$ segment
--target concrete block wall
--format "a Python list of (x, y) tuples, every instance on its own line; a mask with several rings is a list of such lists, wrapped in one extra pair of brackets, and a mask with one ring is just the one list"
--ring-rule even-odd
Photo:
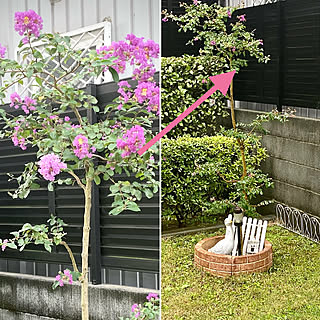
[[(0, 320), (77, 320), (81, 319), (80, 301), (80, 286), (77, 284), (67, 284), (61, 288), (60, 287), (53, 291), (51, 287), (54, 279), (45, 277), (0, 272)], [(118, 320), (120, 316), (128, 317), (131, 310), (131, 306), (135, 303), (144, 303), (150, 290), (146, 289), (112, 285), (89, 285), (90, 320)]]
[[(300, 117), (291, 117), (288, 122), (284, 123), (273, 121), (264, 126), (271, 132), (267, 135), (263, 136), (262, 143), (267, 150), (270, 157), (265, 162), (262, 167), (264, 171), (270, 174), (274, 182), (274, 189), (270, 189), (266, 192), (266, 196), (276, 200), (314, 215), (320, 216), (320, 211), (319, 207), (320, 199), (320, 120)], [(247, 123), (255, 119), (260, 112), (250, 110), (236, 109), (236, 121)], [(221, 122), (227, 127), (231, 127), (231, 120), (228, 117)], [(274, 208), (273, 206), (268, 206), (262, 212), (271, 214)]]

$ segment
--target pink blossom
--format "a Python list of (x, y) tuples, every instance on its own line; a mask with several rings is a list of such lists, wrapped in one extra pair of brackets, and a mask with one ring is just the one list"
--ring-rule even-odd
[(198, 5), (198, 0), (193, 0), (193, 4), (196, 5)]
[(74, 150), (75, 155), (80, 159), (82, 159), (86, 157), (91, 158), (92, 156), (92, 155), (89, 151), (90, 147), (88, 143), (88, 138), (83, 135), (77, 135), (74, 140), (73, 142), (73, 146), (77, 147)]
[(27, 114), (29, 114), (31, 110), (32, 111), (36, 110), (35, 105), (37, 105), (37, 101), (27, 96), (22, 100), (22, 99), (18, 93), (16, 92), (15, 92), (10, 95), (11, 104), (10, 102), (10, 107), (14, 107), (15, 109), (19, 109), (19, 104), (21, 104), (21, 109)]
[(140, 82), (134, 92), (138, 102), (141, 103), (147, 102), (148, 106), (147, 109), (150, 113), (150, 111), (154, 111), (158, 112), (159, 106), (159, 97), (160, 91), (158, 86), (153, 82)]
[(120, 155), (124, 158), (131, 155), (132, 153), (136, 153), (145, 143), (144, 131), (142, 127), (138, 125), (137, 125), (126, 131), (122, 138), (117, 139), (117, 148), (125, 151)]
[(152, 299), (158, 300), (159, 298), (158, 294), (154, 293), (149, 293), (147, 297), (145, 298), (149, 301)]
[(70, 122), (70, 117), (69, 116), (65, 116), (64, 119), (64, 121), (68, 122), (69, 120)]
[(0, 42), (0, 58), (4, 58), (5, 56), (6, 51), (6, 47), (3, 47)]
[(216, 43), (213, 39), (210, 43), (212, 45), (216, 45)]
[(1, 250), (4, 251), (6, 249), (8, 241), (6, 238), (5, 241), (4, 239), (2, 243)]
[[(120, 81), (118, 84), (119, 88), (117, 92), (121, 94), (120, 100), (124, 100), (123, 101), (125, 104), (132, 96), (132, 92), (128, 91), (128, 87), (129, 88), (131, 87), (127, 81)], [(118, 107), (119, 111), (121, 108), (119, 109)]]
[(203, 84), (207, 83), (207, 81), (208, 80), (204, 79), (202, 81)]
[(234, 51), (235, 53), (236, 49), (233, 45), (232, 50), (233, 53)]
[(258, 40), (260, 45), (263, 45), (264, 43), (262, 39), (260, 39)]
[(163, 23), (164, 22), (167, 22), (169, 20), (167, 19), (169, 18), (166, 17), (162, 18)]
[(135, 305), (132, 305), (131, 311), (136, 315), (134, 315), (137, 319), (140, 315), (140, 308), (138, 304), (133, 304)]
[(73, 283), (73, 279), (71, 274), (70, 271), (71, 270), (66, 269), (65, 271), (64, 269), (64, 274), (67, 278), (67, 279), (71, 285)]
[[(125, 39), (129, 42), (124, 41), (112, 42), (111, 46), (108, 47), (104, 46), (97, 50), (98, 55), (102, 55), (102, 59), (107, 59), (113, 56), (119, 58), (113, 62), (116, 64), (113, 66), (119, 73), (123, 73), (125, 71), (127, 63), (135, 67), (133, 74), (133, 79), (137, 80), (141, 80), (141, 77), (153, 77), (156, 70), (152, 68), (153, 64), (151, 58), (159, 58), (159, 45), (152, 40), (144, 41), (144, 38), (139, 38), (132, 34), (128, 34)], [(104, 68), (108, 70), (108, 67)]]
[[(19, 137), (20, 133), (19, 132), (21, 128), (20, 123), (20, 121), (16, 121), (17, 126), (14, 127), (14, 132), (11, 139), (14, 145), (15, 146), (19, 146), (22, 150), (26, 150), (27, 148), (25, 144), (26, 142), (24, 137)], [(22, 119), (21, 122), (23, 122)]]
[(59, 282), (59, 286), (61, 287), (64, 286), (63, 280), (62, 279), (60, 275), (57, 275), (55, 278), (55, 280)]
[(22, 102), (22, 100), (20, 96), (17, 92), (15, 92), (10, 95), (11, 104), (10, 102), (10, 107), (15, 107), (13, 108), (18, 109), (19, 107), (20, 106), (17, 104)]
[(247, 15), (244, 14), (240, 16), (238, 16), (239, 21), (241, 22), (245, 22), (246, 21), (245, 16)]
[(53, 181), (55, 180), (55, 176), (59, 174), (60, 173), (62, 169), (66, 169), (67, 165), (61, 161), (59, 157), (53, 153), (42, 156), (38, 164), (40, 168), (38, 170), (39, 172), (44, 178), (45, 179), (49, 181)]
[(227, 12), (228, 18), (231, 18), (232, 16), (231, 11), (229, 9)]
[(27, 96), (24, 99), (23, 105), (22, 106), (22, 110), (27, 114), (29, 114), (31, 110), (32, 111), (36, 110), (35, 105), (37, 105), (36, 100), (33, 99)]
[[(28, 36), (29, 36), (33, 34), (36, 38), (38, 38), (43, 27), (43, 21), (41, 17), (34, 11), (33, 10), (29, 10), (25, 12), (16, 12), (15, 15), (15, 29), (19, 34), (21, 36), (25, 34), (26, 32)], [(27, 37), (23, 39), (24, 43), (28, 42), (28, 38)]]

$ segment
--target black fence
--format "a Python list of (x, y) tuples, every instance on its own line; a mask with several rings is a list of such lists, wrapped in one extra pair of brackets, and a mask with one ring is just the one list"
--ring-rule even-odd
[[(266, 64), (258, 64), (252, 58), (248, 57), (249, 65), (240, 72), (235, 78), (235, 96), (236, 100), (276, 105), (281, 110), (282, 106), (290, 106), (320, 109), (320, 2), (316, 0), (288, 0), (270, 4), (236, 10), (234, 16), (246, 14), (246, 24), (249, 30), (255, 30), (256, 37), (263, 39), (266, 54), (270, 55), (271, 61)], [(177, 28), (173, 23), (165, 22), (162, 27), (162, 36), (163, 40), (162, 51), (163, 56), (180, 56), (184, 54), (197, 54), (199, 47), (184, 45), (193, 35), (177, 32)], [(180, 13), (178, 1), (163, 0), (163, 6), (172, 8), (175, 13)], [(216, 1), (207, 1), (211, 3)]]
[(288, 0), (276, 3), (238, 10), (239, 14), (246, 13), (248, 29), (256, 29), (256, 36), (264, 40), (266, 53), (271, 55), (271, 62), (265, 65), (260, 65), (250, 60), (249, 66), (242, 71), (235, 79), (235, 97), (239, 100), (277, 104), (281, 110), (281, 106), (293, 106), (311, 108), (320, 108), (320, 80), (320, 2), (316, 0), (306, 0), (302, 2), (298, 0)]
[[(181, 56), (186, 53), (192, 55), (198, 55), (201, 46), (201, 42), (198, 42), (193, 45), (185, 45), (194, 35), (190, 32), (178, 32), (178, 28), (179, 29), (175, 23), (170, 21), (162, 22), (162, 31), (161, 54), (163, 57), (176, 56)], [(180, 2), (191, 3), (194, 1), (192, 0), (161, 0), (162, 9), (167, 9), (168, 12), (172, 12), (171, 11), (177, 15), (184, 13), (184, 8), (180, 7)], [(217, 0), (201, 0), (202, 3), (214, 4), (220, 2)]]
[[(128, 211), (116, 216), (109, 216), (108, 213), (111, 209), (112, 198), (107, 196), (109, 192), (109, 184), (104, 182), (93, 190), (90, 248), (90, 281), (95, 284), (108, 283), (158, 289), (159, 285), (159, 196), (155, 195), (152, 199), (143, 198), (140, 202), (141, 212), (136, 213)], [(81, 250), (84, 203), (83, 191), (77, 186), (56, 185), (54, 192), (48, 192), (46, 182), (42, 180), (40, 189), (32, 191), (26, 199), (12, 199), (7, 192), (15, 189), (16, 184), (8, 181), (7, 173), (20, 174), (23, 170), (26, 163), (35, 160), (35, 150), (22, 151), (9, 140), (0, 140), (0, 238), (4, 239), (9, 236), (9, 232), (20, 229), (23, 223), (39, 224), (45, 223), (52, 213), (63, 219), (69, 225), (65, 229), (67, 233), (66, 240), (74, 252), (77, 262), (81, 265)], [(0, 271), (15, 272), (48, 276), (55, 276), (61, 268), (71, 267), (69, 258), (63, 246), (58, 246), (53, 253), (49, 253), (41, 246), (30, 246), (21, 252), (15, 250), (7, 249), (3, 252), (0, 251)], [(98, 85), (90, 85), (86, 89), (91, 94), (97, 97), (101, 109), (116, 97), (118, 86), (114, 83)], [(159, 126), (158, 120), (154, 120), (153, 130), (158, 132)], [(99, 120), (100, 115), (89, 114), (93, 121)], [(127, 179), (127, 177), (120, 175), (115, 175), (115, 179)]]

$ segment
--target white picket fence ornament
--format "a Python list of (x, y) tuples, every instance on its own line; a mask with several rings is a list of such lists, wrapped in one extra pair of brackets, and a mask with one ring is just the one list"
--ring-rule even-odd
[[(243, 255), (255, 253), (259, 252), (263, 250), (268, 222), (267, 221), (248, 218), (244, 216), (242, 226), (242, 238), (243, 246), (242, 253)], [(232, 251), (232, 255), (235, 256), (237, 255), (238, 240), (238, 236), (237, 229), (233, 222), (232, 226), (234, 231), (234, 247)], [(232, 220), (232, 215), (229, 213), (228, 218)]]

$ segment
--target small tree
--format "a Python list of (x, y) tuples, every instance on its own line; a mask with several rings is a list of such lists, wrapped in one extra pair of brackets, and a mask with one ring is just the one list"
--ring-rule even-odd
[[(84, 192), (85, 203), (82, 242), (82, 253), (81, 274), (78, 269), (70, 249), (64, 240), (63, 221), (52, 216), (49, 225), (33, 226), (27, 223), (18, 231), (12, 233), (13, 238), (0, 241), (3, 250), (7, 247), (23, 249), (28, 243), (43, 244), (50, 253), (52, 246), (61, 244), (66, 247), (73, 263), (73, 271), (66, 270), (57, 276), (54, 286), (62, 285), (64, 280), (81, 282), (81, 304), (83, 320), (89, 320), (88, 301), (88, 257), (90, 228), (91, 198), (93, 184), (99, 185), (102, 180), (111, 181), (110, 194), (114, 199), (109, 214), (116, 215), (125, 210), (140, 211), (137, 203), (144, 195), (150, 199), (158, 190), (158, 181), (154, 180), (157, 167), (154, 156), (157, 152), (157, 147), (153, 146), (141, 157), (136, 153), (152, 136), (152, 120), (158, 112), (159, 104), (159, 89), (153, 77), (155, 70), (152, 59), (159, 56), (159, 47), (154, 41), (136, 37), (133, 33), (128, 35), (125, 41), (113, 42), (111, 46), (102, 48), (84, 55), (70, 45), (70, 38), (55, 34), (41, 34), (42, 18), (32, 10), (25, 12), (15, 12), (15, 29), (23, 38), (19, 45), (19, 55), (23, 56), (22, 63), (5, 58), (5, 48), (0, 46), (0, 76), (4, 76), (8, 79), (0, 89), (0, 96), (2, 103), (8, 89), (17, 83), (23, 84), (33, 80), (34, 95), (22, 97), (16, 92), (10, 95), (12, 113), (0, 107), (0, 114), (6, 125), (1, 132), (1, 138), (11, 138), (14, 145), (24, 150), (30, 147), (37, 147), (37, 161), (26, 164), (25, 169), (20, 177), (10, 177), (17, 180), (19, 186), (15, 192), (11, 194), (13, 198), (26, 198), (32, 189), (40, 188), (38, 181), (43, 178), (48, 181), (48, 190), (52, 191), (55, 184), (77, 184)], [(137, 85), (134, 89), (127, 81), (118, 82), (120, 96), (102, 110), (98, 107), (96, 98), (82, 90), (75, 88), (79, 80), (99, 76), (103, 73), (111, 72), (114, 80), (118, 81), (118, 73), (124, 72), (128, 63), (134, 67), (132, 79), (137, 80)], [(105, 111), (101, 121), (93, 123), (82, 110), (93, 112)], [(136, 181), (115, 181), (112, 176), (123, 173), (137, 177)], [(38, 40), (45, 49), (43, 54), (34, 44)], [(59, 68), (49, 68), (52, 60), (59, 61)], [(58, 176), (62, 172), (67, 173), (70, 177)], [(70, 68), (67, 61), (74, 61)]]
[[(214, 56), (219, 58), (220, 65), (222, 65), (221, 72), (229, 72), (235, 70), (237, 74), (242, 68), (247, 66), (249, 56), (253, 57), (260, 63), (266, 63), (270, 60), (270, 56), (265, 56), (263, 46), (263, 40), (255, 38), (254, 31), (248, 31), (245, 24), (246, 20), (246, 14), (236, 16), (236, 8), (228, 7), (222, 7), (216, 4), (212, 5), (208, 5), (196, 0), (191, 4), (182, 3), (179, 5), (185, 9), (185, 13), (179, 16), (163, 11), (164, 18), (162, 20), (165, 22), (170, 19), (178, 24), (179, 30), (185, 32), (190, 31), (194, 34), (193, 38), (186, 44), (194, 44), (195, 42), (202, 41), (203, 45), (199, 53), (207, 57)], [(241, 177), (231, 175), (227, 177), (220, 174), (219, 164), (211, 165), (204, 165), (199, 168), (200, 170), (213, 171), (221, 177), (225, 182), (231, 183), (234, 187), (234, 192), (230, 193), (228, 201), (216, 201), (214, 205), (221, 207), (238, 205), (249, 214), (255, 212), (255, 206), (249, 202), (256, 196), (263, 194), (263, 188), (273, 187), (273, 185), (270, 178), (259, 169), (252, 166), (248, 166), (246, 158), (248, 144), (258, 147), (261, 137), (255, 134), (254, 131), (268, 132), (262, 127), (262, 123), (273, 120), (286, 121), (289, 114), (287, 113), (281, 114), (275, 110), (269, 113), (263, 115), (259, 115), (256, 120), (249, 124), (237, 123), (235, 115), (235, 103), (233, 91), (233, 82), (232, 80), (229, 93), (226, 98), (230, 101), (230, 109), (232, 125), (232, 130), (222, 130), (220, 134), (235, 137), (239, 146), (239, 151), (242, 163), (242, 173)], [(268, 204), (270, 201), (263, 201), (260, 205)], [(240, 129), (250, 129), (245, 131)]]

